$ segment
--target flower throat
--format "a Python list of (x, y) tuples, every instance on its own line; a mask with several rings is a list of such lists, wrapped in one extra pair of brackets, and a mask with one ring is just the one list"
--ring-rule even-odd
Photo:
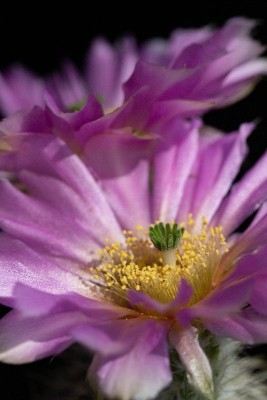
[(127, 299), (127, 290), (140, 291), (163, 303), (167, 303), (175, 299), (178, 292), (181, 278), (185, 278), (192, 287), (194, 292), (191, 303), (198, 301), (210, 291), (212, 280), (223, 254), (228, 251), (226, 241), (222, 233), (222, 227), (207, 228), (207, 222), (205, 218), (202, 219), (202, 226), (198, 234), (193, 233), (195, 222), (190, 214), (186, 223), (175, 223), (167, 224), (159, 223), (151, 226), (148, 233), (141, 225), (136, 227), (135, 232), (127, 230), (123, 232), (125, 237), (125, 243), (108, 243), (104, 249), (100, 250), (101, 266), (89, 269), (93, 276), (113, 294)]

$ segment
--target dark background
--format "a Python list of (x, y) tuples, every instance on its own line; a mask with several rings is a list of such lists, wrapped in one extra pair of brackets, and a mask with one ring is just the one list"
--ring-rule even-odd
[[(259, 23), (253, 34), (260, 41), (267, 44), (267, 4), (266, 0), (236, 1), (191, 1), (185, 0), (173, 2), (163, 1), (158, 6), (146, 3), (126, 2), (120, 7), (111, 1), (107, 4), (100, 2), (72, 2), (71, 6), (63, 4), (58, 12), (53, 4), (36, 2), (36, 6), (30, 6), (24, 2), (19, 7), (15, 4), (6, 4), (1, 13), (0, 34), (0, 71), (4, 70), (14, 63), (19, 62), (40, 75), (47, 75), (59, 68), (64, 59), (71, 59), (81, 69), (85, 53), (92, 39), (97, 36), (103, 36), (113, 42), (126, 34), (134, 34), (139, 42), (157, 36), (168, 37), (172, 30), (178, 27), (198, 27), (208, 24), (220, 26), (230, 17), (241, 15), (256, 19)], [(0, 400), (55, 400), (77, 400), (88, 399), (87, 388), (84, 382), (89, 356), (75, 348), (54, 360), (48, 359), (26, 366), (12, 366), (0, 364)], [(245, 169), (251, 166), (266, 149), (267, 141), (267, 78), (264, 78), (251, 95), (233, 106), (223, 110), (210, 112), (205, 118), (206, 122), (227, 131), (236, 129), (241, 122), (259, 119), (259, 124), (253, 136), (249, 141), (251, 152), (245, 164)], [(144, 5), (150, 9), (145, 11)], [(260, 353), (264, 351), (262, 346)], [(78, 363), (73, 360), (79, 359)]]

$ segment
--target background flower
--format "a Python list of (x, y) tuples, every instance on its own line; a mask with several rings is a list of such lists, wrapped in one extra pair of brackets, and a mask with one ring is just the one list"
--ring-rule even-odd
[(267, 62), (259, 57), (265, 48), (249, 36), (254, 23), (244, 18), (236, 18), (227, 22), (223, 28), (214, 30), (209, 27), (192, 30), (176, 30), (167, 41), (156, 39), (149, 41), (139, 48), (133, 39), (127, 37), (114, 47), (102, 39), (95, 40), (88, 53), (84, 76), (82, 76), (70, 62), (64, 63), (62, 73), (56, 73), (44, 81), (29, 72), (20, 66), (14, 66), (0, 77), (0, 103), (4, 113), (8, 114), (27, 107), (48, 103), (54, 108), (65, 111), (79, 109), (87, 101), (88, 93), (99, 99), (106, 113), (120, 106), (138, 92), (142, 92), (143, 106), (149, 104), (155, 108), (155, 118), (164, 114), (176, 115), (177, 109), (190, 110), (191, 114), (228, 105), (247, 95), (258, 80), (259, 76), (267, 72)]

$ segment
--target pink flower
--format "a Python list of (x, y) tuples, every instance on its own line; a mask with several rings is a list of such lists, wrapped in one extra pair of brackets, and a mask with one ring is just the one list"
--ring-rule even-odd
[[(86, 107), (78, 113), (57, 116), (52, 111), (35, 108), (31, 113), (21, 113), (4, 120), (0, 126), (1, 169), (14, 174), (14, 183), (2, 178), (0, 188), (0, 224), (3, 231), (0, 238), (1, 302), (14, 309), (0, 322), (0, 359), (5, 362), (20, 363), (32, 361), (61, 351), (77, 340), (95, 352), (91, 373), (107, 396), (123, 399), (151, 399), (172, 380), (168, 351), (169, 344), (177, 350), (193, 385), (210, 399), (213, 395), (212, 373), (207, 357), (198, 343), (198, 336), (203, 328), (217, 335), (230, 337), (249, 344), (267, 341), (267, 332), (265, 283), (266, 275), (266, 240), (267, 158), (266, 153), (242, 179), (232, 185), (247, 152), (246, 139), (253, 128), (253, 124), (243, 124), (237, 132), (225, 135), (210, 128), (203, 128), (199, 120), (185, 121), (177, 117), (154, 125), (153, 135), (127, 128), (134, 114), (121, 110), (96, 119), (97, 102), (94, 107)], [(185, 230), (178, 246), (160, 250), (152, 244), (146, 231), (157, 221), (168, 223), (176, 222)], [(243, 234), (237, 231), (242, 222), (256, 211), (256, 216)]]
[(248, 35), (255, 23), (244, 18), (235, 18), (228, 21), (222, 28), (214, 30), (208, 27), (189, 30), (178, 30), (172, 34), (168, 40), (158, 39), (150, 40), (138, 49), (133, 38), (125, 38), (114, 47), (102, 39), (95, 40), (88, 54), (84, 73), (80, 74), (70, 62), (64, 63), (62, 71), (42, 80), (19, 66), (15, 66), (0, 76), (0, 104), (2, 111), (6, 115), (31, 106), (49, 104), (54, 110), (63, 111), (79, 109), (86, 103), (88, 95), (92, 95), (101, 101), (105, 113), (118, 107), (138, 93), (142, 93), (144, 103), (153, 107), (156, 120), (159, 115), (177, 115), (177, 110), (184, 112), (185, 109), (193, 114), (200, 114), (212, 108), (216, 108), (231, 104), (248, 94), (258, 80), (259, 76), (266, 74), (267, 68), (266, 60), (258, 57), (265, 49)]
[[(130, 98), (136, 91), (145, 90), (149, 91), (149, 98), (168, 110), (190, 103), (196, 107), (201, 103), (204, 110), (226, 106), (238, 100), (248, 93), (255, 84), (256, 75), (266, 73), (266, 60), (257, 58), (264, 48), (249, 37), (249, 30), (254, 27), (254, 22), (241, 18), (232, 18), (221, 29), (213, 31), (206, 28), (196, 31), (184, 31), (175, 33), (167, 46), (160, 43), (154, 47), (148, 44), (145, 54), (145, 60), (139, 60), (134, 72), (125, 85), (125, 99)], [(149, 59), (150, 63), (145, 61)]]

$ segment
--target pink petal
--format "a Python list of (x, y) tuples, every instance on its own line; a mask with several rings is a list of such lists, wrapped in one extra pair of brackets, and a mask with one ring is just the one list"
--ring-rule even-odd
[(170, 303), (166, 304), (160, 302), (141, 292), (140, 292), (132, 290), (128, 292), (128, 298), (132, 306), (140, 306), (145, 308), (146, 309), (155, 310), (162, 314), (168, 311), (170, 307)]
[(78, 142), (79, 142), (79, 133), (76, 132), (81, 128), (81, 127), (90, 122), (98, 120), (98, 119), (103, 117), (103, 113), (102, 108), (99, 102), (92, 96), (88, 96), (87, 94), (86, 99), (87, 99), (86, 103), (82, 109), (78, 111), (63, 114), (63, 118), (75, 129), (75, 135)]
[(62, 110), (67, 110), (71, 107), (87, 99), (86, 83), (80, 75), (73, 64), (67, 61), (63, 66), (61, 73), (54, 74), (47, 80), (46, 85), (46, 89), (53, 97)]
[(248, 279), (235, 282), (234, 283), (230, 282), (228, 286), (216, 289), (203, 299), (191, 307), (177, 312), (177, 317), (181, 322), (182, 324), (187, 325), (190, 320), (197, 318), (201, 318), (205, 325), (207, 320), (208, 321), (229, 315), (237, 312), (249, 301), (253, 288), (253, 282)]
[(267, 192), (267, 181), (266, 177), (267, 161), (267, 154), (265, 154), (256, 164), (238, 183), (234, 185), (229, 195), (222, 203), (212, 221), (212, 225), (222, 225), (224, 230), (224, 234), (228, 235), (232, 232), (254, 211), (259, 208), (262, 203), (266, 200)]
[(148, 131), (154, 131), (158, 132), (160, 128), (164, 132), (165, 126), (168, 122), (177, 117), (186, 119), (186, 118), (190, 119), (193, 117), (199, 116), (209, 109), (213, 108), (217, 105), (214, 101), (208, 100), (195, 100), (190, 98), (188, 99), (175, 99), (166, 101), (162, 100), (156, 101), (149, 108), (149, 115), (147, 123), (146, 121), (145, 129)]
[(251, 60), (246, 63), (242, 64), (231, 70), (224, 80), (223, 82), (223, 86), (225, 87), (231, 85), (233, 85), (242, 81), (252, 78), (256, 76), (267, 72), (267, 61), (264, 59), (257, 59), (255, 60)]
[(158, 39), (154, 39), (150, 40), (142, 46), (141, 53), (141, 58), (146, 61), (150, 63), (162, 65), (171, 67), (179, 54), (181, 54), (184, 49), (192, 44), (204, 42), (206, 40), (211, 36), (212, 32), (208, 27), (197, 29), (178, 29), (173, 32), (168, 40)]
[(86, 70), (89, 89), (90, 93), (98, 97), (100, 97), (106, 110), (114, 108), (121, 105), (124, 97), (122, 85), (130, 76), (134, 68), (137, 58), (134, 42), (130, 39), (126, 39), (118, 44), (116, 48), (113, 48), (109, 43), (102, 39), (95, 40), (88, 54)]
[(208, 321), (205, 325), (210, 331), (219, 336), (223, 336), (230, 337), (243, 343), (250, 344), (265, 343), (267, 339), (267, 319), (259, 314), (255, 313), (252, 309), (246, 309), (235, 315), (231, 316), (226, 316), (222, 318), (215, 320)]
[[(257, 278), (251, 298), (250, 303), (253, 308), (259, 313), (264, 316), (267, 316), (267, 293), (266, 289), (267, 275), (267, 269), (265, 265), (265, 269), (264, 273), (260, 274)], [(264, 261), (262, 261), (262, 264), (264, 264)], [(265, 252), (265, 257), (266, 255), (266, 250)]]
[(266, 246), (267, 240), (267, 215), (264, 215), (261, 219), (258, 215), (258, 220), (254, 222), (246, 231), (238, 236), (235, 240), (233, 244), (230, 248), (228, 253), (223, 257), (220, 268), (221, 270), (228, 267), (226, 265), (232, 265), (238, 258), (244, 254), (253, 253), (251, 252), (259, 251), (262, 247)]
[(85, 317), (80, 312), (64, 312), (46, 316), (42, 316), (42, 318), (24, 318), (17, 311), (12, 311), (0, 321), (0, 360), (6, 362), (14, 364), (19, 364), (34, 361), (41, 358), (61, 352), (73, 342), (69, 334), (70, 329), (74, 326), (84, 321)]
[(252, 221), (247, 230), (249, 232), (254, 226), (255, 225), (262, 219), (267, 215), (267, 201), (265, 201), (261, 206), (257, 212), (255, 216)]
[[(90, 236), (101, 242), (108, 235), (113, 241), (122, 240), (121, 230), (115, 217), (107, 202), (104, 194), (95, 180), (82, 161), (59, 139), (49, 139), (45, 146), (40, 149), (42, 143), (39, 139), (40, 134), (34, 136), (26, 137), (25, 146), (29, 149), (26, 153), (27, 157), (20, 159), (20, 155), (24, 153), (22, 150), (18, 153), (18, 157), (14, 154), (12, 160), (16, 168), (33, 170), (44, 175), (54, 175), (58, 180), (63, 181), (65, 185), (58, 186), (58, 192), (62, 191), (64, 186), (68, 186), (70, 190), (74, 193), (73, 200), (77, 204), (78, 197), (84, 211), (84, 219), (89, 217), (90, 223), (87, 228), (92, 227)], [(15, 190), (10, 188), (9, 191), (13, 198), (13, 205), (18, 204), (23, 198), (26, 209), (30, 201), (33, 207), (37, 210), (37, 205), (41, 206), (40, 202), (35, 202), (24, 195), (17, 193), (15, 197)], [(34, 181), (34, 175), (27, 175), (27, 181)], [(33, 157), (31, 153), (39, 149), (38, 157)], [(35, 179), (35, 192), (38, 184)], [(40, 163), (41, 168), (37, 169)], [(62, 192), (60, 197), (64, 196)], [(6, 204), (7, 208), (10, 204)], [(55, 213), (54, 218), (57, 218)], [(55, 220), (54, 224), (58, 223)], [(29, 151), (31, 155), (28, 155)]]
[(26, 317), (39, 317), (42, 315), (47, 315), (57, 312), (74, 311), (78, 310), (83, 313), (91, 324), (92, 329), (96, 323), (102, 323), (103, 326), (108, 320), (108, 323), (119, 318), (134, 317), (139, 316), (139, 313), (127, 308), (121, 307), (114, 304), (97, 300), (86, 296), (90, 296), (90, 288), (82, 295), (69, 290), (68, 290), (67, 286), (64, 293), (53, 293), (48, 291), (44, 291), (19, 283), (14, 286), (14, 307), (18, 310)]
[(122, 227), (131, 229), (137, 225), (142, 225), (146, 226), (151, 223), (151, 219), (149, 207), (149, 187), (148, 183), (149, 179), (149, 150), (151, 146), (151, 141), (146, 139), (139, 139), (123, 133), (113, 134), (108, 134), (96, 135), (87, 141), (84, 160), (89, 169), (93, 172), (103, 191), (106, 193), (110, 206), (114, 211)]
[(0, 104), (1, 108), (6, 115), (13, 113), (21, 109), (31, 108), (36, 105), (42, 106), (44, 103), (43, 95), (44, 85), (43, 81), (39, 78), (19, 65), (14, 66), (5, 73), (0, 75)]
[[(91, 376), (97, 378), (99, 385), (104, 392), (112, 398), (117, 397), (124, 400), (146, 400), (150, 398), (154, 398), (161, 390), (171, 382), (172, 378), (170, 369), (166, 333), (167, 335), (167, 326), (152, 320), (145, 320), (141, 322), (138, 320), (139, 328), (139, 332), (134, 331), (135, 342), (130, 351), (122, 355), (106, 357), (99, 355), (96, 356), (90, 370)], [(126, 336), (125, 341), (130, 340)]]
[(204, 132), (202, 140), (202, 147), (199, 152), (199, 154), (191, 173), (191, 179), (189, 179), (183, 197), (183, 203), (180, 208), (178, 215), (178, 220), (186, 220), (189, 213), (201, 220), (204, 215), (209, 221), (213, 215), (231, 186), (232, 182), (237, 174), (246, 153), (246, 147), (245, 142), (248, 135), (255, 126), (252, 124), (243, 124), (238, 132), (231, 135), (224, 136), (216, 134), (209, 134)]
[(139, 60), (137, 63), (133, 73), (129, 80), (128, 80), (124, 86), (125, 95), (126, 99), (130, 98), (143, 87), (148, 87), (151, 100), (157, 99), (161, 94), (164, 91), (175, 83), (190, 75), (190, 71), (182, 70), (168, 69), (159, 65), (149, 64)]
[(17, 283), (19, 282), (33, 288), (50, 293), (64, 293), (67, 291), (75, 291), (81, 284), (76, 276), (69, 273), (60, 268), (57, 264), (48, 260), (40, 254), (37, 253), (18, 240), (9, 237), (1, 232), (0, 251), (0, 270), (1, 292), (0, 296), (2, 301), (5, 304), (12, 306), (14, 297), (14, 289)]
[(223, 285), (226, 286), (232, 282), (238, 281), (242, 279), (258, 279), (257, 275), (258, 276), (266, 271), (266, 266), (264, 261), (267, 256), (267, 246), (264, 247), (250, 254), (249, 252), (243, 255), (239, 260), (235, 260), (236, 264), (232, 273), (229, 276), (229, 267), (227, 270), (227, 266), (233, 267), (233, 259), (239, 256), (239, 250), (237, 253), (235, 247), (232, 253), (230, 249), (230, 255), (227, 254), (225, 258), (223, 258), (220, 268), (217, 275), (218, 279), (222, 277), (224, 273), (228, 277), (223, 281)]
[(148, 324), (142, 320), (138, 319), (140, 315), (136, 314), (138, 318), (103, 321), (97, 321), (93, 323), (81, 325), (73, 329), (71, 333), (74, 338), (93, 351), (105, 357), (114, 356), (118, 357), (130, 352), (135, 345), (137, 336), (139, 335), (141, 330)]
[(152, 202), (153, 212), (153, 221), (159, 220), (165, 222), (175, 220), (184, 191), (184, 186), (191, 170), (193, 162), (195, 159), (197, 150), (198, 130), (199, 125), (198, 121), (191, 124), (176, 119), (175, 123), (169, 124), (165, 127), (165, 135), (158, 139), (153, 162), (153, 168), (154, 172), (153, 181), (154, 181)]
[[(16, 237), (26, 242), (30, 246), (41, 252), (72, 259), (81, 262), (87, 262), (90, 257), (89, 252), (98, 248), (95, 240), (90, 233), (86, 226), (82, 226), (75, 222), (78, 215), (78, 209), (73, 209), (71, 214), (54, 208), (45, 203), (44, 199), (40, 200), (25, 194), (18, 190), (7, 181), (0, 181), (0, 199), (2, 206), (0, 212), (0, 223), (3, 230)], [(54, 203), (62, 197), (63, 193), (57, 199), (56, 195), (60, 192), (60, 181), (57, 186), (55, 181), (53, 182), (53, 178), (48, 178), (52, 185), (48, 187), (48, 193), (54, 196)], [(37, 185), (44, 183), (43, 189), (47, 189), (46, 183), (42, 176), (26, 175), (27, 177), (26, 181), (37, 179)], [(53, 188), (53, 183), (55, 187), (55, 192), (49, 191)], [(72, 200), (75, 201), (75, 192)], [(61, 202), (62, 208), (64, 203)]]

